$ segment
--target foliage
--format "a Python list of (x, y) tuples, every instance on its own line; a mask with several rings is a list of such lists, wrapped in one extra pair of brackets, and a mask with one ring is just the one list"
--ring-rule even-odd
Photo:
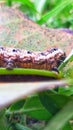
[[(73, 69), (71, 66), (70, 69), (67, 65), (67, 60), (65, 60), (63, 64), (59, 67), (60, 71), (62, 71), (65, 78), (69, 78), (71, 80), (69, 85), (65, 87), (52, 90), (44, 91), (30, 96), (25, 99), (18, 101), (10, 106), (5, 110), (1, 110), (0, 113), (0, 118), (1, 116), (0, 123), (0, 130), (5, 130), (3, 129), (10, 130), (49, 130), (72, 130), (73, 128), (73, 88), (73, 84), (71, 79), (73, 78)], [(32, 2), (29, 0), (25, 1), (27, 0), (6, 0), (7, 3), (10, 7), (13, 3), (15, 6), (16, 2), (18, 4), (20, 9), (28, 15), (28, 16), (39, 24), (44, 24), (50, 27), (55, 27), (55, 28), (59, 27), (64, 28), (64, 27), (69, 28), (73, 28), (73, 4), (73, 0), (64, 0), (66, 1), (60, 0), (48, 0), (50, 1), (44, 0), (35, 0)], [(73, 58), (73, 53), (70, 58), (69, 56), (68, 62), (72, 62), (73, 61), (72, 56)], [(6, 121), (7, 118), (7, 123)]]
[(73, 29), (73, 21), (72, 23), (73, 19), (73, 0), (65, 0), (67, 1), (59, 0), (61, 1), (57, 0), (51, 0), (53, 1), (49, 0), (50, 1), (44, 0), (32, 0), (32, 2), (29, 1), (31, 0), (27, 0), (27, 3), (26, 0), (7, 0), (7, 3), (10, 5), (12, 5), (12, 3), (16, 4), (17, 2), (21, 3), (19, 5), (19, 7), (23, 12), (27, 14), (28, 18), (29, 17), (40, 24), (45, 24), (49, 27), (59, 28), (57, 27), (64, 28), (68, 28)]

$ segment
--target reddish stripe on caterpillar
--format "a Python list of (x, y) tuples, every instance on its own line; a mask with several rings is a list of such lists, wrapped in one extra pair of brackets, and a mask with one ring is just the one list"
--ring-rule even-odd
[(26, 68), (41, 69), (50, 70), (54, 69), (54, 68), (59, 66), (61, 62), (65, 59), (66, 55), (65, 54), (61, 49), (55, 48), (50, 49), (43, 52), (33, 52), (26, 50), (18, 49), (14, 48), (10, 48), (0, 47), (0, 67), (4, 67), (8, 69), (12, 69), (17, 67), (20, 68)]

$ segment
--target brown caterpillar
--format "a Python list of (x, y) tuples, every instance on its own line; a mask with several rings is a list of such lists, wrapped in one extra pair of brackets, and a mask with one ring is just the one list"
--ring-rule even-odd
[(21, 68), (27, 68), (40, 69), (51, 70), (59, 66), (61, 62), (65, 59), (66, 55), (65, 54), (61, 49), (55, 48), (50, 49), (43, 52), (33, 52), (25, 50), (18, 49), (12, 48), (10, 48), (0, 47), (0, 67), (4, 67), (8, 69), (12, 69), (16, 67)]

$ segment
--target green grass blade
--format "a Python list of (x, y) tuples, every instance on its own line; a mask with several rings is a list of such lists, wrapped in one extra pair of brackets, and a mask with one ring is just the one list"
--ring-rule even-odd
[(37, 12), (37, 11), (33, 3), (34, 2), (32, 2), (29, 0), (13, 0), (13, 2), (19, 2), (26, 5), (31, 8), (36, 12)]
[(67, 57), (62, 63), (59, 67), (58, 69), (59, 71), (63, 69), (63, 68), (68, 62), (73, 61), (73, 49), (71, 52)]
[(70, 119), (73, 117), (73, 99), (69, 101), (58, 114), (57, 113), (55, 117), (54, 115), (54, 117), (48, 124), (44, 130), (59, 130), (63, 128), (64, 126), (68, 121)]
[(12, 6), (12, 0), (7, 0), (6, 3), (8, 6)]
[(34, 3), (36, 7), (38, 12), (41, 14), (42, 14), (43, 10), (45, 7), (47, 0), (35, 0)]
[(73, 2), (73, 0), (67, 0), (60, 2), (60, 4), (59, 4), (53, 9), (47, 13), (43, 16), (42, 17), (37, 23), (40, 24), (42, 24), (52, 17), (57, 15), (67, 6)]

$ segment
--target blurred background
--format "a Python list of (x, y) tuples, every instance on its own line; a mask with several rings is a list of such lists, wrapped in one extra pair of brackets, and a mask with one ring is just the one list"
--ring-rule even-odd
[(73, 29), (73, 4), (72, 0), (64, 0), (66, 1), (60, 0), (61, 1), (57, 0), (6, 0), (6, 4), (9, 6), (13, 6), (12, 5), (16, 8), (17, 7), (31, 19), (39, 24), (43, 24), (47, 26), (47, 27), (60, 28), (66, 28)]

